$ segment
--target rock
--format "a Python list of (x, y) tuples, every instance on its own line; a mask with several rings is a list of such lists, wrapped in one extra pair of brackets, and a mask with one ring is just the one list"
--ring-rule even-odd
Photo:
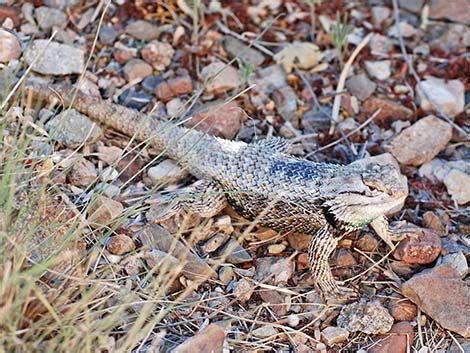
[(418, 32), (415, 27), (404, 21), (401, 21), (398, 26), (394, 25), (390, 27), (390, 28), (387, 32), (388, 36), (396, 38), (399, 38), (399, 33), (398, 29), (401, 30), (400, 31), (400, 35), (404, 38), (408, 38), (413, 37), (413, 36), (418, 34)]
[(289, 73), (295, 68), (306, 70), (313, 68), (319, 64), (323, 57), (323, 53), (319, 49), (319, 47), (312, 43), (306, 42), (295, 42), (288, 45), (273, 57), (276, 63), (282, 66), (287, 73)]
[(385, 80), (389, 78), (391, 74), (391, 61), (389, 60), (384, 60), (380, 61), (365, 61), (365, 67), (369, 75), (379, 80)]
[(458, 339), (458, 345), (454, 340), (451, 345), (446, 351), (446, 353), (465, 353), (470, 352), (470, 340), (468, 339)]
[(146, 21), (142, 20), (139, 20), (132, 22), (126, 26), (125, 31), (128, 34), (137, 39), (145, 41), (151, 41), (157, 39), (161, 33), (161, 30), (156, 26)]
[(154, 94), (156, 94), (156, 90), (157, 86), (163, 82), (164, 82), (163, 78), (160, 76), (155, 76), (151, 75), (144, 78), (144, 79), (141, 83), (142, 88), (149, 93)]
[(286, 245), (285, 245), (281, 243), (279, 244), (273, 244), (268, 246), (268, 253), (272, 255), (280, 254), (281, 253), (286, 249)]
[(463, 172), (457, 169), (452, 169), (446, 176), (443, 181), (451, 197), (457, 204), (461, 204), (463, 205), (470, 202), (470, 188), (468, 187), (470, 184), (470, 175)]
[(139, 78), (141, 79), (151, 75), (153, 70), (151, 66), (144, 61), (140, 59), (130, 59), (126, 64), (123, 69), (124, 75), (127, 81), (132, 81)]
[(470, 2), (466, 0), (430, 0), (429, 7), (429, 17), (432, 19), (445, 19), (470, 25)]
[(470, 306), (470, 290), (467, 284), (462, 280), (457, 272), (448, 264), (444, 264), (418, 273), (402, 285), (401, 290), (402, 294), (416, 304), (427, 314), (439, 323), (443, 327), (459, 334), (466, 338), (470, 338), (470, 315), (468, 315), (468, 309)]
[(388, 335), (383, 337), (379, 337), (376, 341), (376, 343), (366, 352), (371, 353), (406, 353), (412, 350), (414, 335), (414, 330), (410, 323), (406, 321), (402, 321), (404, 322), (399, 322), (393, 325)]
[(214, 94), (220, 94), (236, 88), (240, 85), (238, 71), (233, 67), (221, 62), (214, 62), (203, 68), (201, 72), (201, 78), (206, 85), (205, 89), (207, 93)]
[(97, 180), (98, 173), (93, 163), (89, 161), (82, 157), (74, 163), (68, 177), (69, 182), (80, 187), (87, 187), (93, 183)]
[(394, 45), (392, 41), (386, 36), (381, 35), (376, 33), (372, 37), (369, 43), (370, 50), (372, 55), (381, 57), (384, 56), (388, 56), (388, 53), (392, 50)]
[(415, 13), (419, 14), (420, 13), (424, 3), (424, 0), (400, 0), (398, 1), (400, 9), (402, 9)]
[(117, 197), (120, 193), (120, 187), (109, 183), (100, 183), (95, 187), (95, 191), (99, 194), (102, 194), (107, 197), (112, 198)]
[(232, 57), (236, 57), (242, 60), (245, 64), (249, 64), (255, 68), (261, 65), (264, 61), (264, 56), (258, 51), (252, 47), (247, 46), (245, 43), (229, 35), (224, 37), (223, 42), (225, 49)]
[(99, 35), (99, 40), (104, 44), (108, 45), (112, 45), (115, 41), (118, 35), (117, 31), (116, 31), (112, 25), (103, 25), (100, 30)]
[(234, 277), (234, 271), (232, 267), (230, 266), (222, 266), (219, 270), (219, 280), (225, 285), (227, 285)]
[(286, 302), (286, 295), (279, 292), (275, 290), (264, 289), (259, 292), (259, 294), (264, 303), (269, 304), (270, 309), (278, 316), (285, 316), (288, 310), (288, 306)]
[(118, 235), (111, 237), (108, 242), (106, 246), (107, 250), (112, 254), (117, 255), (122, 255), (135, 250), (135, 244), (133, 240), (131, 238), (124, 234), (118, 234)]
[(426, 112), (432, 112), (437, 110), (433, 108), (433, 104), (440, 110), (447, 115), (452, 118), (463, 112), (465, 101), (465, 88), (463, 84), (460, 80), (450, 80), (446, 82), (445, 80), (430, 76), (426, 76), (426, 78), (420, 85), (416, 85), (416, 89), (420, 103), (421, 108)]
[(459, 252), (448, 254), (443, 257), (442, 258), (439, 264), (449, 264), (459, 275), (462, 279), (466, 277), (469, 272), (469, 269), (466, 257), (462, 251), (459, 251)]
[(39, 57), (32, 67), (32, 70), (38, 73), (46, 75), (59, 75), (80, 74), (84, 69), (84, 51), (69, 45), (52, 42), (48, 44), (48, 40), (36, 39), (30, 47), (25, 50), (24, 57), (26, 65), (31, 65), (37, 56)]
[(267, 95), (273, 92), (274, 90), (279, 89), (287, 85), (287, 76), (285, 72), (280, 65), (273, 65), (258, 70), (252, 75), (250, 76), (249, 81), (249, 85), (256, 85), (255, 90), (263, 93)]
[(330, 326), (326, 328), (321, 332), (321, 339), (326, 345), (330, 347), (336, 344), (343, 342), (347, 340), (349, 336), (349, 332), (346, 329), (339, 327)]
[(400, 235), (407, 236), (407, 238), (400, 242), (393, 253), (393, 256), (397, 259), (409, 264), (428, 264), (436, 260), (441, 251), (442, 247), (439, 235), (431, 229), (422, 228), (412, 225), (404, 225), (402, 228), (400, 225)]
[(297, 96), (294, 90), (290, 86), (286, 86), (281, 88), (274, 91), (273, 94), (273, 99), (276, 105), (276, 109), (283, 119), (291, 122), (295, 120), (297, 116)]
[(97, 157), (107, 165), (111, 165), (115, 163), (123, 156), (124, 152), (121, 148), (114, 146), (106, 146), (102, 145), (97, 147)]
[(353, 96), (357, 97), (361, 101), (366, 99), (374, 92), (376, 88), (376, 84), (372, 81), (364, 74), (358, 74), (360, 75), (355, 75), (348, 78), (346, 82), (346, 88)]
[(180, 261), (173, 256), (165, 252), (161, 251), (157, 249), (153, 249), (145, 252), (143, 257), (147, 265), (151, 269), (155, 269), (156, 273), (160, 272), (159, 269), (166, 267), (166, 271), (170, 271), (180, 265)]
[(300, 233), (294, 233), (288, 232), (290, 233), (286, 236), (290, 246), (294, 249), (300, 251), (306, 250), (308, 248), (308, 244), (313, 235), (308, 234)]
[(182, 353), (203, 352), (207, 352), (222, 353), (224, 346), (225, 337), (225, 333), (223, 329), (219, 326), (215, 324), (210, 324), (205, 328), (192, 337), (188, 339), (178, 346), (171, 351), (173, 353)]
[(383, 22), (389, 18), (390, 18), (391, 14), (391, 10), (387, 7), (383, 6), (374, 6), (371, 8), (371, 12), (372, 22), (373, 24), (376, 29), (380, 29), (382, 25)]
[(251, 261), (253, 260), (251, 256), (246, 249), (239, 245), (235, 239), (230, 239), (227, 243), (221, 250), (220, 255), (222, 256), (226, 255), (229, 250), (233, 250), (226, 256), (226, 261), (235, 265)]
[(139, 110), (145, 107), (152, 100), (152, 96), (143, 91), (137, 91), (133, 88), (126, 90), (118, 97), (119, 104), (126, 106), (133, 109)]
[(210, 278), (216, 278), (217, 274), (206, 262), (190, 251), (183, 243), (172, 236), (167, 230), (160, 226), (155, 224), (148, 224), (140, 231), (139, 236), (142, 244), (152, 249), (155, 248), (164, 252), (169, 252), (180, 261), (184, 262), (183, 272), (185, 276), (192, 280)]
[(93, 224), (102, 226), (107, 225), (117, 219), (123, 213), (124, 209), (123, 205), (119, 202), (109, 198), (102, 196), (98, 196), (90, 206), (88, 211), (89, 211), (88, 221)]
[(235, 100), (229, 103), (215, 102), (202, 107), (193, 118), (189, 119), (184, 125), (188, 128), (195, 128), (196, 130), (203, 131), (215, 136), (227, 139), (233, 139), (241, 127), (244, 117), (243, 111)]
[(336, 266), (340, 268), (343, 267), (351, 267), (357, 265), (357, 262), (352, 253), (349, 249), (348, 249), (340, 248), (342, 249), (338, 249), (338, 250), (335, 257), (335, 262)]
[(389, 307), (390, 312), (393, 317), (396, 321), (412, 321), (416, 319), (417, 313), (417, 306), (409, 300), (391, 300)]
[(358, 302), (352, 304), (344, 305), (337, 320), (338, 326), (346, 329), (350, 332), (362, 332), (366, 334), (383, 334), (389, 332), (393, 324), (393, 318), (383, 306), (376, 302)]
[(364, 252), (372, 252), (376, 250), (377, 250), (378, 245), (378, 241), (371, 233), (367, 233), (363, 235), (354, 243), (355, 247)]
[(262, 338), (267, 338), (271, 336), (274, 336), (278, 334), (278, 331), (271, 325), (264, 325), (260, 327), (254, 330), (253, 330), (252, 334), (257, 337)]
[(8, 64), (10, 61), (15, 60), (19, 58), (21, 54), (21, 48), (20, 43), (17, 37), (12, 33), (0, 28), (0, 63)]
[(67, 18), (66, 14), (62, 11), (58, 9), (42, 6), (35, 10), (35, 16), (38, 24), (41, 29), (46, 32), (50, 30), (54, 27), (65, 28), (67, 22)]
[(173, 48), (170, 44), (157, 41), (158, 40), (154, 40), (149, 43), (141, 50), (141, 54), (144, 60), (153, 66), (157, 71), (162, 71), (170, 64), (175, 52)]
[(185, 110), (185, 105), (183, 101), (179, 98), (173, 98), (166, 103), (166, 107), (167, 113), (169, 117), (175, 117), (179, 116), (179, 114)]
[(228, 240), (229, 236), (229, 235), (221, 233), (218, 233), (205, 242), (202, 248), (205, 253), (211, 253), (217, 250)]
[(463, 47), (470, 47), (470, 26), (466, 26), (462, 24), (440, 23), (439, 25), (435, 25), (431, 28), (435, 30), (433, 31), (429, 43), (432, 48), (441, 49), (439, 50), (453, 52), (458, 50)]
[(191, 93), (193, 89), (191, 77), (185, 74), (184, 76), (180, 76), (166, 81), (161, 82), (156, 86), (155, 91), (156, 96), (163, 101), (166, 102), (175, 97), (182, 95)]
[(63, 8), (69, 8), (79, 4), (80, 2), (80, 0), (43, 0), (42, 3), (47, 6), (49, 7), (65, 9)]
[(251, 297), (254, 291), (253, 285), (247, 280), (243, 278), (236, 282), (233, 286), (233, 295), (237, 298), (239, 302), (244, 303), (248, 301)]
[(127, 63), (130, 60), (136, 56), (136, 55), (137, 54), (132, 51), (131, 50), (114, 48), (113, 51), (113, 56), (114, 58), (117, 62), (118, 63), (122, 65)]
[(363, 113), (360, 117), (360, 121), (363, 122), (380, 108), (381, 110), (375, 118), (374, 120), (379, 126), (386, 127), (390, 126), (393, 121), (400, 120), (406, 120), (411, 119), (413, 115), (413, 111), (399, 103), (393, 101), (388, 99), (382, 98), (370, 97), (363, 103), (362, 108)]
[(189, 176), (188, 172), (184, 170), (178, 165), (170, 159), (166, 159), (157, 165), (148, 169), (148, 176), (152, 181), (155, 186), (160, 186), (181, 181)]
[(13, 21), (13, 26), (15, 27), (19, 26), (21, 22), (18, 9), (16, 7), (8, 6), (1, 5), (3, 3), (5, 3), (5, 1), (2, 2), (0, 1), (0, 24), (2, 24), (8, 19), (9, 19)]
[(395, 136), (391, 142), (389, 150), (400, 163), (406, 165), (420, 166), (424, 163), (431, 161), (441, 150), (443, 150), (452, 137), (452, 127), (453, 126), (431, 115), (419, 120), (411, 126), (402, 131), (399, 135)]
[(286, 284), (293, 275), (294, 271), (294, 262), (287, 258), (281, 258), (273, 263), (270, 269), (272, 275), (274, 275), (274, 285)]

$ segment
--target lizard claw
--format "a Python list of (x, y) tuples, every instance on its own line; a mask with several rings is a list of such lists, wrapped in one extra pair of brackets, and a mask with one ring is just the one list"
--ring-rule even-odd
[(316, 285), (324, 297), (326, 299), (345, 300), (349, 300), (359, 297), (358, 293), (353, 289), (343, 286), (339, 285), (340, 282), (334, 280), (330, 280), (332, 281), (326, 280), (328, 281), (317, 281)]

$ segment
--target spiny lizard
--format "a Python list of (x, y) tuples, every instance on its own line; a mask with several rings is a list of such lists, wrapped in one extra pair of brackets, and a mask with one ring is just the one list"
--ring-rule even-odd
[(215, 216), (224, 206), (226, 201), (244, 217), (281, 232), (293, 231), (307, 233), (312, 235), (308, 248), (309, 264), (315, 283), (326, 296), (339, 296), (350, 293), (349, 289), (339, 286), (333, 277), (327, 260), (344, 234), (370, 224), (389, 246), (393, 246), (385, 214), (403, 202), (408, 192), (404, 178), (394, 166), (374, 163), (353, 163), (349, 165), (318, 163), (294, 157), (288, 153), (289, 141), (281, 138), (270, 138), (249, 144), (221, 139), (193, 129), (187, 129), (174, 123), (160, 122), (144, 114), (113, 103), (90, 97), (78, 92), (75, 97), (67, 90), (59, 89), (55, 92), (46, 89), (30, 88), (51, 101), (57, 100), (59, 91), (64, 107), (72, 107), (99, 123), (117, 130), (140, 141), (146, 141), (179, 163), (200, 180), (192, 190), (191, 195), (196, 196), (173, 202), (168, 215), (182, 207), (203, 216)]

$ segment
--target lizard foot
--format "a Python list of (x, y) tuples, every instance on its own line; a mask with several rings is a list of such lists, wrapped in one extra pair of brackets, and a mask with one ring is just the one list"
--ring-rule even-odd
[(339, 285), (340, 282), (333, 280), (331, 281), (325, 281), (317, 282), (316, 284), (322, 294), (326, 299), (347, 300), (354, 299), (358, 297), (358, 293), (354, 289)]

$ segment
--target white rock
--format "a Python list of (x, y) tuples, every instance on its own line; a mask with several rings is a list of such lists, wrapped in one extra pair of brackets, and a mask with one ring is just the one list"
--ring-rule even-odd
[(345, 329), (340, 327), (337, 327), (329, 326), (322, 331), (321, 334), (322, 341), (329, 346), (346, 341), (347, 340), (349, 336), (349, 332)]
[(470, 175), (467, 174), (457, 169), (452, 169), (446, 176), (443, 181), (446, 186), (447, 190), (451, 196), (454, 201), (462, 205), (470, 202)]
[(463, 278), (468, 274), (469, 266), (468, 268), (467, 260), (465, 256), (462, 251), (458, 251), (460, 252), (448, 254), (443, 257), (441, 263), (447, 263), (456, 270), (459, 275)]
[(388, 7), (382, 6), (373, 6), (371, 10), (372, 22), (375, 28), (380, 28), (383, 22), (390, 17), (391, 13), (391, 11)]
[[(405, 38), (408, 38), (413, 36), (417, 34), (417, 30), (412, 26), (406, 22), (404, 21), (403, 21), (399, 23), (400, 34)], [(397, 26), (395, 25), (394, 25), (389, 28), (388, 32), (387, 32), (389, 36), (397, 38), (399, 37), (398, 32)]]
[(265, 325), (258, 328), (253, 331), (253, 335), (260, 338), (265, 338), (276, 335), (279, 332), (271, 325)]
[(240, 83), (239, 79), (238, 72), (235, 68), (222, 62), (214, 62), (204, 67), (201, 72), (201, 77), (205, 83), (207, 82), (206, 88), (206, 92), (216, 94), (224, 93), (230, 90), (238, 87)]
[(385, 60), (381, 61), (365, 61), (365, 67), (369, 75), (379, 80), (385, 80), (389, 78), (391, 74), (391, 61), (389, 60)]
[(7, 63), (13, 60), (18, 59), (21, 54), (21, 47), (17, 37), (13, 34), (7, 31), (0, 28), (0, 63)]
[(184, 170), (179, 166), (169, 159), (167, 159), (160, 163), (156, 166), (149, 168), (148, 172), (148, 176), (152, 181), (155, 186), (160, 186), (166, 183), (171, 183), (176, 182), (185, 178), (189, 175), (187, 171)]
[(465, 97), (465, 88), (463, 84), (460, 80), (452, 80), (446, 81), (442, 79), (430, 76), (427, 76), (425, 81), (421, 81), (421, 85), (417, 85), (416, 89), (419, 99), (421, 108), (426, 112), (436, 111), (430, 101), (440, 110), (450, 117), (454, 117), (464, 111)]

